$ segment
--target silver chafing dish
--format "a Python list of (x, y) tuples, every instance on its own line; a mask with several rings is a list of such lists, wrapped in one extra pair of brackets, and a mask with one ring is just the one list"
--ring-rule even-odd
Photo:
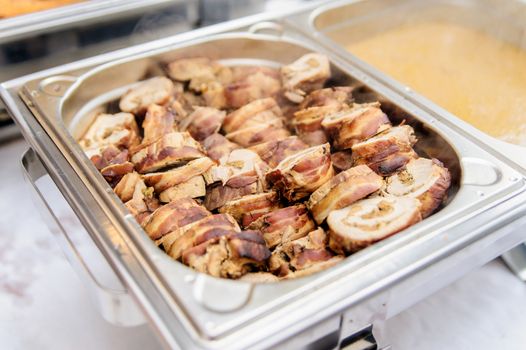
[[(333, 52), (400, 93), (406, 98), (465, 135), (473, 135), (481, 144), (485, 144), (505, 155), (522, 168), (526, 168), (526, 161), (524, 157), (525, 147), (502, 141), (483, 132), (467, 122), (460, 119), (444, 107), (430, 100), (430, 97), (418, 93), (347, 50), (344, 45), (373, 36), (405, 24), (415, 24), (429, 22), (449, 23), (464, 28), (472, 28), (500, 41), (522, 50), (526, 49), (526, 28), (524, 20), (526, 13), (526, 3), (521, 0), (500, 1), (492, 0), (475, 1), (469, 0), (456, 1), (444, 0), (434, 0), (425, 2), (409, 0), (392, 1), (378, 0), (342, 0), (329, 3), (310, 12), (303, 12), (289, 18), (288, 23), (298, 29), (311, 35)], [(505, 262), (518, 277), (526, 282), (526, 243), (502, 255)]]
[[(124, 325), (136, 325), (149, 321), (168, 348), (238, 349), (245, 348), (327, 348), (342, 347), (359, 342), (369, 344), (371, 331), (379, 347), (388, 346), (388, 341), (381, 336), (384, 321), (473, 269), (498, 256), (526, 239), (526, 171), (490, 143), (482, 142), (480, 132), (469, 133), (460, 130), (454, 117), (425, 108), (335, 50), (322, 38), (302, 33), (286, 19), (292, 14), (284, 13), (279, 16), (270, 14), (233, 21), (62, 66), (10, 81), (1, 85), (0, 94), (9, 111), (19, 124), (31, 147), (22, 160), (28, 177), (40, 196), (56, 233), (62, 238), (81, 271), (95, 291), (98, 304), (107, 320)], [(421, 151), (443, 160), (452, 172), (453, 180), (449, 203), (438, 213), (405, 231), (349, 257), (332, 269), (300, 279), (265, 285), (213, 278), (196, 272), (170, 259), (152, 243), (78, 146), (73, 136), (88, 112), (117, 96), (120, 89), (142, 78), (157, 60), (195, 55), (207, 56), (227, 62), (279, 65), (290, 61), (309, 51), (317, 51), (328, 55), (341, 82), (358, 81), (394, 111), (402, 111), (406, 120), (425, 136), (420, 144)], [(301, 9), (306, 19), (312, 15), (315, 4)]]

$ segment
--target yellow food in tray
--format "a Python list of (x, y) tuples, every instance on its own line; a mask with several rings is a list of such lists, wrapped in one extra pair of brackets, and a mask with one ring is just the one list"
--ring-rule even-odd
[(80, 2), (82, 0), (0, 0), (0, 18), (7, 18), (44, 10)]
[[(484, 33), (468, 27), (442, 22), (424, 22), (404, 25), (347, 45), (348, 50), (370, 64), (390, 75), (481, 130), (502, 140), (521, 145), (526, 145), (526, 51)], [(341, 42), (343, 38), (334, 38)]]

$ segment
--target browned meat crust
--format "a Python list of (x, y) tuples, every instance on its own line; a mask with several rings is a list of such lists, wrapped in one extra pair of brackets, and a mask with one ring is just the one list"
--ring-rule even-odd
[(174, 92), (174, 86), (173, 82), (165, 77), (155, 77), (139, 83), (122, 96), (119, 105), (120, 109), (125, 112), (129, 112), (137, 115), (145, 113), (148, 107), (152, 104), (162, 105), (168, 102)]
[(306, 208), (304, 205), (297, 205), (275, 210), (262, 216), (247, 227), (250, 229), (255, 229), (261, 231), (266, 242), (271, 249), (279, 244), (300, 238), (306, 235), (307, 233), (315, 228), (315, 224), (310, 217)]
[(306, 149), (290, 156), (281, 161), (276, 168), (269, 172), (266, 177), (268, 182), (273, 184), (288, 201), (295, 201), (301, 199), (309, 195), (326, 182), (331, 179), (334, 173), (330, 156), (330, 147), (328, 143), (323, 145), (316, 146)]
[(261, 193), (245, 196), (239, 199), (227, 202), (226, 204), (219, 208), (219, 213), (227, 213), (231, 215), (239, 222), (242, 227), (246, 227), (263, 215), (264, 215), (276, 209), (280, 208), (279, 198), (276, 192), (269, 192), (267, 193)]
[(383, 179), (368, 167), (364, 165), (360, 165), (349, 169), (338, 174), (324, 184), (313, 193), (307, 202), (307, 206), (310, 210), (316, 222), (320, 224), (324, 221), (331, 211), (345, 207), (360, 199), (364, 198), (370, 194), (379, 190), (384, 184)]
[(179, 165), (198, 158), (205, 157), (204, 151), (201, 145), (196, 141), (186, 132), (174, 132), (165, 135), (157, 141), (133, 154), (131, 159), (139, 173), (145, 173), (155, 171), (165, 167)]
[(385, 176), (391, 175), (403, 167), (410, 160), (418, 157), (412, 146), (416, 143), (417, 139), (414, 135), (414, 131), (409, 125), (403, 125), (388, 129), (369, 139), (353, 145), (352, 150), (352, 157), (355, 164), (365, 164), (379, 174)]
[(168, 233), (181, 227), (203, 218), (211, 214), (210, 212), (200, 205), (194, 200), (190, 198), (186, 198), (173, 201), (161, 207), (153, 212), (149, 219), (144, 223), (143, 228), (153, 240), (157, 240)]
[(311, 269), (315, 266), (321, 263), (325, 263), (336, 256), (326, 248), (328, 241), (328, 236), (321, 227), (310, 232), (304, 237), (281, 244), (273, 251), (269, 260), (269, 270), (281, 277), (285, 277), (301, 270)]
[(339, 210), (335, 210), (330, 213), (327, 220), (330, 230), (330, 246), (333, 251), (340, 253), (352, 253), (368, 246), (373, 243), (386, 238), (420, 221), (422, 218), (419, 210), (420, 204), (418, 200), (410, 197), (374, 197), (367, 199), (363, 199), (345, 208)]
[(182, 257), (182, 262), (199, 271), (217, 277), (234, 278), (238, 278), (250, 271), (264, 265), (266, 261), (269, 257), (270, 253), (258, 231), (244, 231), (239, 233), (235, 233), (211, 240), (189, 249), (183, 252)]
[(261, 158), (265, 162), (272, 168), (274, 168), (283, 160), (289, 156), (303, 150), (308, 148), (308, 146), (296, 136), (290, 136), (283, 139), (275, 138), (269, 141), (249, 148), (251, 150), (257, 153)]
[(326, 133), (332, 142), (333, 147), (339, 150), (350, 149), (354, 144), (365, 140), (384, 130), (390, 126), (390, 122), (386, 114), (380, 108), (380, 103), (373, 103), (371, 104), (354, 104), (352, 108), (328, 115), (323, 120), (322, 125)]
[(392, 176), (387, 179), (387, 186), (385, 187), (384, 194), (398, 196), (407, 196), (416, 198), (421, 202), (420, 211), (423, 218), (427, 217), (443, 203), (447, 197), (447, 191), (451, 182), (451, 177), (449, 172), (440, 161), (433, 159), (418, 158), (410, 161), (403, 170)]

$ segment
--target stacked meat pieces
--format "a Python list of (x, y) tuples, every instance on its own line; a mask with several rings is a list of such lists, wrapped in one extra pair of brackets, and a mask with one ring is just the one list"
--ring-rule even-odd
[(443, 202), (450, 184), (450, 173), (437, 159), (420, 158), (413, 148), (417, 140), (410, 125), (393, 126), (379, 103), (354, 103), (352, 86), (326, 86), (331, 74), (329, 60), (322, 54), (310, 53), (279, 69), (248, 66), (229, 67), (205, 58), (184, 58), (165, 64), (166, 74), (139, 82), (120, 98), (118, 114), (99, 114), (79, 141), (82, 148), (153, 241), (171, 257), (197, 270), (217, 277), (236, 278), (252, 282), (268, 282), (308, 275), (334, 265), (345, 256), (398, 232), (432, 214)]

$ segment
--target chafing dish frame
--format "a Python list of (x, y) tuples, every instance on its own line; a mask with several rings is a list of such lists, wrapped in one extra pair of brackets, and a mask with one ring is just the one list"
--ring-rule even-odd
[[(524, 240), (526, 233), (519, 229), (525, 225), (526, 199), (524, 174), (516, 170), (508, 159), (497, 157), (488, 146), (479, 146), (469, 137), (462, 137), (455, 131), (351, 64), (284, 24), (281, 36), (254, 34), (248, 28), (273, 16), (244, 19), (168, 38), (59, 67), (7, 82), (0, 86), (0, 95), (49, 174), (118, 276), (169, 347), (174, 348), (265, 348), (278, 346), (284, 348), (304, 346), (330, 336), (340, 345), (346, 338), (369, 324), (377, 325), (418, 300)], [(58, 113), (58, 101), (75, 78), (102, 63), (120, 59), (127, 61), (209, 41), (235, 37), (273, 42), (289, 42), (328, 54), (333, 64), (386, 97), (437, 131), (454, 147), (461, 158), (463, 171), (462, 187), (454, 200), (440, 212), (416, 226), (350, 257), (331, 269), (305, 278), (268, 285), (254, 285), (208, 277), (170, 260), (152, 244), (144, 243), (147, 238), (134, 220), (100, 176), (93, 176), (94, 170), (86, 157), (68, 142), (68, 135), (58, 136), (58, 121), (48, 119), (49, 113)], [(40, 88), (42, 82), (64, 84), (65, 91), (58, 88), (57, 95), (42, 94)], [(167, 284), (162, 272), (171, 271), (176, 272)], [(477, 176), (481, 170), (487, 171), (491, 178)], [(231, 310), (217, 309), (222, 303), (226, 302)], [(233, 296), (243, 300), (237, 304), (230, 302)]]

